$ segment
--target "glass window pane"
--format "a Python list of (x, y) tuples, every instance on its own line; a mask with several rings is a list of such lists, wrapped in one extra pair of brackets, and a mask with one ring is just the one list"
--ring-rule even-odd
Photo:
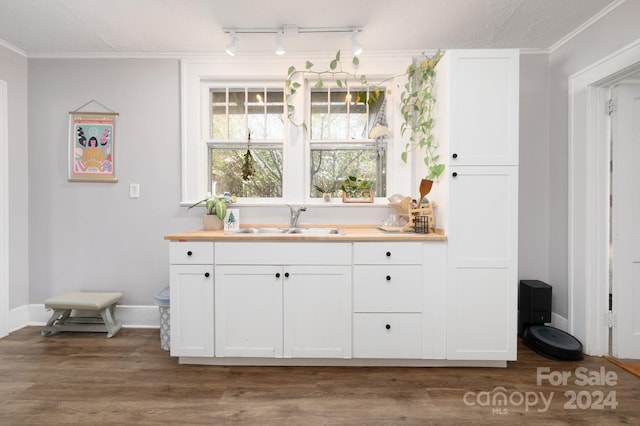
[(251, 132), (252, 139), (257, 140), (264, 140), (266, 135), (265, 122), (265, 93), (263, 89), (258, 90), (250, 89), (248, 93), (247, 107), (248, 119), (248, 127)]
[(329, 121), (330, 133), (330, 139), (347, 139), (349, 132), (349, 124), (347, 112), (347, 104), (348, 100), (346, 91), (332, 91), (330, 94), (330, 102), (329, 111), (330, 117)]
[(247, 151), (246, 147), (240, 148), (218, 148), (214, 147), (210, 149), (211, 155), (211, 180), (216, 183), (216, 192), (221, 193), (228, 192), (239, 197), (253, 197), (276, 198), (282, 197), (282, 148), (251, 148), (251, 154), (254, 160), (255, 174), (249, 181), (242, 181), (242, 164)]
[(226, 88), (221, 90), (212, 90), (211, 93), (212, 113), (211, 130), (211, 139), (225, 139), (227, 136), (227, 115), (226, 108), (227, 104), (226, 99)]
[(368, 117), (367, 94), (366, 92), (355, 92), (351, 94), (351, 101), (349, 105), (349, 120), (350, 138), (358, 140), (367, 139), (368, 137)]
[(228, 107), (229, 115), (229, 140), (245, 140), (247, 137), (247, 123), (245, 107), (245, 89), (229, 89), (229, 103)]
[(271, 140), (284, 140), (284, 110), (285, 106), (284, 99), (284, 92), (280, 90), (278, 91), (267, 91), (267, 97), (266, 101), (267, 109), (267, 122), (266, 139)]
[(315, 90), (311, 92), (311, 120), (310, 124), (311, 134), (311, 139), (316, 140), (325, 140), (330, 139), (328, 116), (328, 90)]
[(322, 197), (321, 188), (335, 196), (341, 195), (340, 188), (344, 180), (349, 176), (353, 176), (371, 181), (377, 197), (386, 196), (386, 181), (385, 154), (379, 157), (377, 148), (372, 144), (364, 147), (347, 148), (343, 145), (322, 145), (316, 144), (311, 151), (311, 186), (310, 191), (311, 197)]

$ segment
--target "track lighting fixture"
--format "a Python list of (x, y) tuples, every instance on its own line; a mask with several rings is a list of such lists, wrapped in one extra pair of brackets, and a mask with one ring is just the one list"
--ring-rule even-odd
[(224, 33), (231, 35), (231, 42), (226, 46), (226, 51), (229, 55), (234, 56), (236, 52), (236, 47), (237, 39), (236, 34), (276, 34), (276, 46), (275, 53), (279, 55), (284, 55), (286, 51), (283, 40), (284, 38), (295, 37), (301, 34), (318, 33), (352, 33), (351, 40), (353, 54), (357, 56), (362, 53), (362, 47), (356, 39), (357, 35), (362, 29), (361, 27), (321, 27), (305, 28), (294, 25), (285, 25), (280, 28), (223, 28)]
[(363, 49), (362, 46), (358, 43), (357, 38), (358, 30), (354, 30), (351, 38), (352, 50), (354, 56), (358, 56), (362, 53)]
[(286, 51), (283, 42), (283, 32), (278, 32), (276, 35), (276, 46), (275, 53), (278, 55), (284, 55)]
[(231, 39), (230, 43), (226, 46), (225, 50), (227, 54), (231, 56), (235, 56), (236, 52), (237, 37), (235, 36), (235, 32), (231, 32)]

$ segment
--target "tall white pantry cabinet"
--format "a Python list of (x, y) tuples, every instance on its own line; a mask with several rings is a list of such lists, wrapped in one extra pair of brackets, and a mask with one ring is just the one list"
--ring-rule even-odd
[(447, 360), (515, 360), (517, 341), (517, 273), (519, 101), (519, 52), (515, 50), (451, 50), (444, 55), (437, 67), (437, 101), (435, 115), (435, 136), (440, 143), (440, 155), (446, 166), (445, 172), (430, 195), (439, 205), (436, 226), (444, 228), (448, 239), (447, 298), (446, 309)]

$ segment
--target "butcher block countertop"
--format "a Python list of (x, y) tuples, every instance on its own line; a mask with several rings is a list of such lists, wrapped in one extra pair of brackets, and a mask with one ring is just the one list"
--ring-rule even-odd
[[(332, 242), (387, 241), (447, 241), (446, 237), (441, 230), (430, 230), (429, 234), (416, 233), (411, 230), (400, 232), (397, 227), (386, 231), (375, 225), (301, 225), (300, 228), (311, 228), (315, 227), (328, 228), (336, 228), (340, 230), (340, 234), (291, 234), (287, 233), (275, 234), (250, 233), (246, 234), (224, 231), (196, 230), (166, 235), (163, 239), (171, 241), (328, 241)], [(246, 225), (241, 228), (263, 228), (284, 227), (284, 225), (262, 225)]]

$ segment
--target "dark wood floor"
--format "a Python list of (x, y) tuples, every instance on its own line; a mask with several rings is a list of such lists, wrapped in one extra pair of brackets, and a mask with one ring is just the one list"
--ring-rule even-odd
[[(125, 329), (112, 339), (106, 339), (104, 333), (65, 333), (43, 338), (38, 327), (28, 327), (0, 340), (0, 424), (209, 424), (308, 425), (487, 424), (598, 424), (640, 424), (640, 379), (602, 358), (588, 357), (582, 362), (558, 362), (545, 359), (521, 345), (517, 360), (504, 369), (478, 368), (379, 368), (297, 367), (221, 367), (180, 365), (160, 348), (158, 330)], [(547, 380), (537, 385), (537, 367), (548, 367), (552, 377), (570, 373), (567, 384), (554, 385)], [(591, 386), (581, 383), (585, 375), (596, 380), (609, 378), (610, 384)], [(498, 405), (500, 391), (508, 398), (505, 405)], [(541, 398), (552, 401), (547, 408)]]

